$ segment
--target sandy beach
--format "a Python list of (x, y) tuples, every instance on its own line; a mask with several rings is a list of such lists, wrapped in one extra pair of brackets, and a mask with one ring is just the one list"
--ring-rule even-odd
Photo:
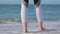
[(26, 33), (23, 32), (22, 23), (17, 23), (9, 22), (0, 24), (0, 34), (60, 34), (60, 22), (59, 24), (60, 21), (44, 21), (44, 27), (47, 29), (43, 31), (39, 31), (38, 27), (38, 23), (34, 21), (35, 22), (28, 22), (28, 32)]

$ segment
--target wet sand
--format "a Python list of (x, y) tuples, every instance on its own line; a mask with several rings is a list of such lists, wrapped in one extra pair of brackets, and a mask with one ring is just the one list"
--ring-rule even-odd
[(38, 27), (38, 23), (36, 22), (28, 22), (28, 32), (26, 33), (23, 32), (22, 23), (17, 23), (9, 22), (1, 24), (0, 25), (0, 34), (60, 34), (60, 21), (44, 21), (44, 27), (47, 29), (43, 31), (39, 31)]

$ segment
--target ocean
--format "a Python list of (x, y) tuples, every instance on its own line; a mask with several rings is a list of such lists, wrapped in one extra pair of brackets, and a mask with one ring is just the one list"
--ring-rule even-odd
[[(12, 17), (14, 19), (13, 22), (16, 18), (16, 20), (20, 18), (21, 20), (20, 16), (21, 17), (20, 15), (21, 11), (21, 5), (17, 4), (16, 5), (14, 4), (9, 4), (11, 5), (7, 4), (0, 4), (0, 20), (2, 21), (3, 20), (7, 20), (5, 19), (9, 20), (10, 19), (11, 21)], [(43, 11), (43, 20), (60, 20), (60, 5), (41, 5), (41, 7)], [(36, 20), (36, 14), (35, 11), (36, 13), (34, 5), (30, 4), (28, 8), (28, 19), (31, 19)]]
[[(29, 7), (28, 13), (28, 17), (29, 21), (27, 26), (28, 28), (27, 27), (28, 33), (29, 34), (36, 34), (34, 33), (39, 34), (40, 33), (47, 34), (45, 33), (49, 34), (47, 33), (54, 34), (60, 34), (60, 20), (59, 22), (60, 18), (60, 5), (41, 5), (41, 7), (43, 11), (43, 21), (44, 25), (43, 23), (44, 27), (45, 28), (47, 29), (43, 31), (39, 31), (38, 27), (38, 23), (36, 21), (36, 17), (35, 13), (36, 15), (34, 5), (30, 4)], [(9, 4), (11, 5), (7, 4), (0, 4), (0, 34), (24, 34), (22, 30), (23, 30), (22, 24), (21, 21), (21, 17), (20, 19), (21, 15), (20, 17), (21, 9), (21, 5), (13, 5)]]

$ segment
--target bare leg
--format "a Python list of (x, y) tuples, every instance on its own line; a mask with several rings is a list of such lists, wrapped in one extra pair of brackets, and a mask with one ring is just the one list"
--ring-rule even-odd
[(27, 32), (27, 22), (23, 22), (25, 23), (22, 23), (23, 27), (23, 32)]
[(39, 30), (42, 30), (40, 31), (44, 30), (43, 26), (42, 17), (42, 12), (40, 6), (40, 4), (41, 0), (34, 0), (34, 2), (36, 10), (36, 14), (39, 26)]
[(23, 31), (26, 32), (27, 32), (27, 17), (28, 5), (28, 0), (23, 0), (22, 4), (20, 5), (22, 5), (21, 10), (21, 18), (23, 27)]

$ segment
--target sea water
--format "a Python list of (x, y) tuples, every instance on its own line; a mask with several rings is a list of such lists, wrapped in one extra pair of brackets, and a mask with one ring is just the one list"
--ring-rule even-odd
[[(17, 5), (13, 4), (0, 4), (0, 18), (21, 18), (21, 5), (19, 4), (15, 4)], [(41, 5), (41, 7), (43, 11), (42, 10), (43, 14), (43, 18), (42, 16), (43, 20), (59, 20), (60, 18), (60, 5)], [(30, 4), (28, 8), (28, 19), (32, 19), (36, 20), (36, 13), (34, 5)]]

